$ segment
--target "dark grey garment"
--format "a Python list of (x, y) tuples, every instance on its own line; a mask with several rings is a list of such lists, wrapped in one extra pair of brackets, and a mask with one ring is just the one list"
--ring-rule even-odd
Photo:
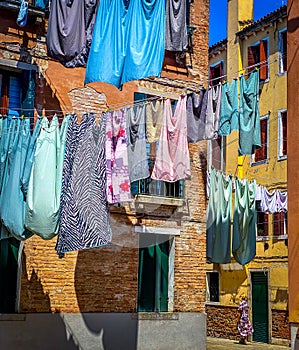
[(222, 84), (220, 83), (215, 86), (212, 86), (207, 89), (207, 107), (206, 112), (205, 129), (205, 133), (204, 138), (208, 140), (212, 139), (216, 139), (218, 137), (218, 133), (220, 117), (221, 94), (222, 88)]
[[(193, 93), (188, 96), (187, 103), (187, 133), (188, 141), (193, 143), (199, 141), (203, 139), (203, 133), (205, 129), (205, 121), (200, 118), (206, 115), (201, 113), (202, 109), (206, 110), (206, 103), (207, 99), (204, 99), (206, 89), (205, 91), (204, 87), (199, 93), (200, 94)], [(203, 104), (205, 100), (205, 105)]]
[(165, 49), (171, 51), (183, 51), (187, 49), (188, 41), (187, 33), (186, 12), (186, 0), (166, 0), (166, 38)]
[(129, 107), (127, 110), (127, 126), (126, 126), (128, 158), (129, 170), (129, 176), (131, 182), (150, 177), (148, 159), (146, 151), (145, 118), (145, 105), (142, 106)]
[(47, 37), (47, 47), (49, 56), (59, 61), (67, 67), (76, 67), (85, 66), (87, 61), (88, 56), (91, 43), (93, 28), (96, 16), (97, 6), (100, 0), (53, 0), (51, 4), (48, 28)]

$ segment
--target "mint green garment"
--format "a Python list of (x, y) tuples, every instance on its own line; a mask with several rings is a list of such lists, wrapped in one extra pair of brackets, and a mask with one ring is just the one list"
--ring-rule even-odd
[(256, 253), (256, 228), (257, 216), (255, 208), (255, 197), (256, 185), (255, 181), (249, 184), (247, 179), (243, 180), (236, 179), (235, 184), (234, 214), (233, 225), (233, 235), (232, 250), (234, 258), (242, 265), (249, 263), (254, 257)]
[(220, 172), (219, 172), (211, 168), (210, 182), (209, 200), (207, 214), (207, 258), (210, 262), (224, 264), (230, 262), (231, 256), (231, 224), (232, 202), (232, 180), (231, 176), (227, 177)]
[(17, 122), (20, 126), (18, 133), (16, 135), (16, 146), (10, 155), (6, 182), (1, 196), (0, 207), (0, 211), (2, 222), (11, 235), (18, 239), (25, 239), (32, 235), (25, 229), (24, 223), (25, 215), (25, 200), (21, 188), (21, 183), (20, 179), (23, 173), (29, 144), (31, 136), (30, 131), (30, 119), (27, 118), (22, 120), (19, 119)]
[(29, 181), (26, 207), (25, 224), (27, 229), (45, 239), (52, 239), (57, 233), (59, 217), (59, 212), (62, 176), (62, 165), (65, 147), (65, 141), (66, 133), (69, 117), (64, 118), (62, 125), (60, 130), (57, 116), (54, 116), (50, 123), (45, 116), (41, 123), (41, 130), (38, 138)]
[(251, 73), (249, 78), (246, 81), (244, 76), (242, 75), (240, 79), (240, 104), (239, 127), (239, 155), (253, 154), (255, 150), (261, 147), (260, 119), (259, 108), (259, 72), (260, 71), (256, 70)]
[(220, 107), (220, 119), (219, 126), (218, 135), (222, 136), (223, 135), (229, 135), (232, 130), (239, 130), (238, 112), (239, 114), (238, 101), (238, 79), (233, 79), (231, 83), (226, 82), (222, 84), (221, 106)]

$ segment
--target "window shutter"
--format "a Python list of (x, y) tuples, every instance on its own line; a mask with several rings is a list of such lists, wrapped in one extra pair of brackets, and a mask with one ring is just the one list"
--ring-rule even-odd
[(9, 85), (9, 77), (6, 75), (2, 75), (1, 73), (1, 114), (6, 114), (8, 113), (9, 97), (8, 99), (9, 93), (8, 87)]
[(215, 67), (210, 67), (210, 85), (213, 85), (213, 80), (215, 76)]
[(273, 216), (273, 221), (274, 219), (273, 226), (274, 232), (272, 233), (276, 236), (283, 235), (284, 233), (284, 212), (278, 212), (280, 213), (275, 213)]
[(261, 161), (267, 159), (267, 119), (264, 119), (260, 121), (261, 137), (261, 142), (262, 146), (258, 149), (255, 152), (255, 162)]
[[(256, 57), (256, 47), (252, 46), (249, 46), (248, 49), (248, 59), (247, 66), (254, 66), (257, 62)], [(248, 68), (248, 73), (249, 73), (255, 68), (253, 67), (252, 68)]]
[(31, 70), (24, 70), (22, 73), (22, 86), (21, 107), (21, 113), (25, 115), (27, 117), (33, 118), (34, 113), (34, 109), (35, 87), (35, 71)]
[(283, 47), (281, 52), (282, 56), (283, 68), (284, 71), (287, 71), (287, 32), (285, 29), (285, 31), (281, 33), (282, 45)]
[(268, 226), (268, 214), (264, 213), (264, 232), (265, 236), (268, 236), (269, 235)]
[(264, 62), (265, 61), (267, 60), (267, 40), (262, 40), (261, 39), (259, 49), (260, 47), (260, 62), (263, 62), (260, 66), (259, 74), (260, 76), (260, 80), (266, 80), (268, 77), (268, 62)]

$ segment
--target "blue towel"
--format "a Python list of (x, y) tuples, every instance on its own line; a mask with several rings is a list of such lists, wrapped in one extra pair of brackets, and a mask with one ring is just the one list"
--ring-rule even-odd
[(20, 27), (24, 27), (27, 23), (28, 13), (28, 1), (26, 1), (22, 0), (21, 3), (20, 8), (17, 19), (17, 23)]
[(127, 81), (142, 79), (148, 76), (159, 76), (162, 69), (162, 65), (164, 56), (165, 38), (165, 0), (131, 0), (127, 9), (123, 0), (102, 0), (99, 5), (90, 52), (87, 64), (85, 80), (85, 84), (93, 82), (104, 82), (112, 84), (119, 88)]
[(238, 114), (239, 110), (238, 105), (238, 80), (234, 78), (231, 84), (227, 82), (223, 83), (222, 88), (222, 92), (220, 112), (220, 119), (218, 135), (229, 135), (232, 130), (238, 130), (239, 128)]
[(253, 154), (255, 150), (261, 146), (260, 120), (259, 107), (259, 72), (260, 71), (256, 70), (251, 73), (250, 77), (246, 81), (242, 74), (240, 81), (240, 105), (239, 128), (239, 155)]

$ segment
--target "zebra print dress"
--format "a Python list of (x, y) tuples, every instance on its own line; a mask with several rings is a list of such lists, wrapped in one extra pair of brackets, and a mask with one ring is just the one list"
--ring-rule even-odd
[(103, 114), (99, 125), (96, 125), (96, 120), (94, 114), (86, 115), (83, 116), (80, 126), (78, 126), (78, 121), (72, 117), (70, 125), (68, 129), (66, 143), (66, 150), (63, 168), (63, 178), (61, 200), (61, 217), (58, 238), (56, 246), (56, 250), (59, 255), (63, 256), (65, 252), (79, 250), (87, 249), (104, 245), (110, 242), (112, 237), (111, 230), (108, 205), (106, 195), (105, 154), (105, 138), (106, 118)]

